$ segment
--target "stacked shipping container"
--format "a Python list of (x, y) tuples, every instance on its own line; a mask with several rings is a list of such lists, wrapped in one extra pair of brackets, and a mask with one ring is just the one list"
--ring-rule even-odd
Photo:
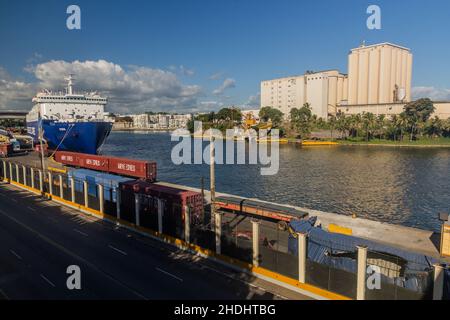
[(192, 225), (200, 222), (202, 218), (203, 206), (203, 199), (201, 193), (171, 187), (154, 184), (138, 180), (134, 181), (120, 183), (119, 188), (120, 188), (122, 204), (121, 209), (121, 217), (126, 220), (135, 223), (135, 194), (140, 194), (140, 221), (142, 226), (150, 228), (154, 230), (158, 230), (157, 222), (158, 212), (158, 206), (162, 204), (162, 221), (164, 233), (176, 237), (182, 237), (187, 206), (190, 210), (190, 221)]

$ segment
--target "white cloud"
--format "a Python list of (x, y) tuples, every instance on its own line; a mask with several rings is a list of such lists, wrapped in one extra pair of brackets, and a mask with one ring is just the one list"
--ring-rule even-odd
[(12, 78), (9, 74), (4, 68), (0, 67), (0, 109), (5, 110), (21, 110), (26, 111), (31, 108), (31, 99), (35, 91), (35, 86), (32, 84)]
[(179, 67), (173, 65), (169, 66), (169, 70), (174, 71), (172, 72), (177, 73), (184, 76), (193, 76), (195, 73), (196, 72), (192, 69), (190, 69), (182, 65), (178, 66)]
[(213, 92), (214, 95), (222, 95), (226, 89), (233, 88), (235, 87), (235, 80), (231, 78), (228, 78), (223, 81), (222, 85), (215, 89)]
[(257, 95), (251, 95), (248, 99), (246, 103), (242, 106), (245, 109), (250, 109), (259, 108), (260, 106), (260, 93), (255, 94)]
[(414, 100), (421, 98), (429, 98), (434, 101), (450, 101), (450, 89), (443, 89), (439, 88), (422, 86), (423, 87), (413, 87), (412, 90), (412, 96)]
[[(98, 91), (110, 99), (106, 110), (124, 113), (133, 113), (152, 110), (157, 111), (171, 111), (187, 112), (191, 109), (196, 107), (198, 103), (197, 99), (201, 94), (201, 87), (197, 85), (183, 85), (174, 72), (138, 66), (131, 66), (126, 69), (119, 65), (104, 60), (92, 61), (78, 61), (68, 62), (61, 60), (52, 60), (35, 66), (29, 69), (38, 80), (36, 84), (16, 83), (17, 88), (21, 85), (33, 89), (32, 93), (24, 91), (21, 96), (26, 97), (24, 106), (25, 110), (31, 108), (31, 100), (37, 88), (55, 89), (62, 90), (65, 85), (64, 78), (71, 73), (75, 74), (75, 90), (81, 91), (90, 90)], [(4, 92), (5, 85), (3, 82), (0, 88), (1, 102), (6, 103), (5, 93), (6, 94), (9, 101), (19, 94), (12, 91)], [(0, 79), (5, 80), (4, 72), (0, 72)]]
[(223, 76), (223, 72), (218, 72), (213, 74), (208, 78), (211, 80), (218, 80), (222, 78)]

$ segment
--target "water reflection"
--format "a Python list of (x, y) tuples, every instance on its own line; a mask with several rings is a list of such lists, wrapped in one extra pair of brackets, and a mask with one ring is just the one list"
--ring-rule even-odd
[[(302, 148), (291, 145), (280, 145), (280, 172), (274, 176), (261, 176), (259, 165), (217, 165), (216, 175), (218, 191), (252, 197), (348, 215), (355, 213), (359, 216), (381, 221), (435, 230), (439, 230), (438, 211), (449, 211), (450, 193), (449, 169), (450, 165), (450, 149), (427, 149), (343, 146), (339, 147), (320, 147)], [(131, 133), (113, 132), (102, 150), (105, 154), (153, 160), (158, 161), (158, 174), (160, 180), (200, 187), (200, 178), (205, 176), (205, 184), (208, 185), (209, 169), (208, 165), (174, 165), (171, 160), (171, 148), (177, 142), (171, 142), (169, 133)]]

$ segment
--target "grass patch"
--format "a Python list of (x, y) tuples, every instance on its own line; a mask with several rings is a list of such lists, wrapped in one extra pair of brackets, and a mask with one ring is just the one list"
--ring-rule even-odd
[(337, 142), (340, 144), (357, 144), (368, 145), (366, 144), (375, 145), (401, 145), (422, 146), (445, 145), (450, 146), (450, 138), (440, 137), (442, 138), (424, 138), (412, 141), (405, 139), (402, 141), (396, 141), (381, 139), (373, 139), (368, 142), (363, 138), (349, 138), (345, 140), (338, 140)]

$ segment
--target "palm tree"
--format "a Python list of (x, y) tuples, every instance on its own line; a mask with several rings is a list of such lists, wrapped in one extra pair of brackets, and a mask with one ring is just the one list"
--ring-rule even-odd
[(366, 141), (368, 142), (372, 134), (372, 131), (376, 124), (376, 120), (374, 114), (369, 112), (370, 113), (363, 113), (362, 118), (363, 125), (366, 135)]
[(336, 126), (337, 119), (335, 115), (331, 115), (330, 117), (329, 115), (328, 122), (331, 135), (331, 139), (333, 140), (333, 132)]
[(407, 129), (409, 123), (408, 118), (404, 112), (402, 112), (398, 117), (396, 125), (399, 128), (400, 132), (400, 141), (403, 141), (403, 134), (405, 129)]

